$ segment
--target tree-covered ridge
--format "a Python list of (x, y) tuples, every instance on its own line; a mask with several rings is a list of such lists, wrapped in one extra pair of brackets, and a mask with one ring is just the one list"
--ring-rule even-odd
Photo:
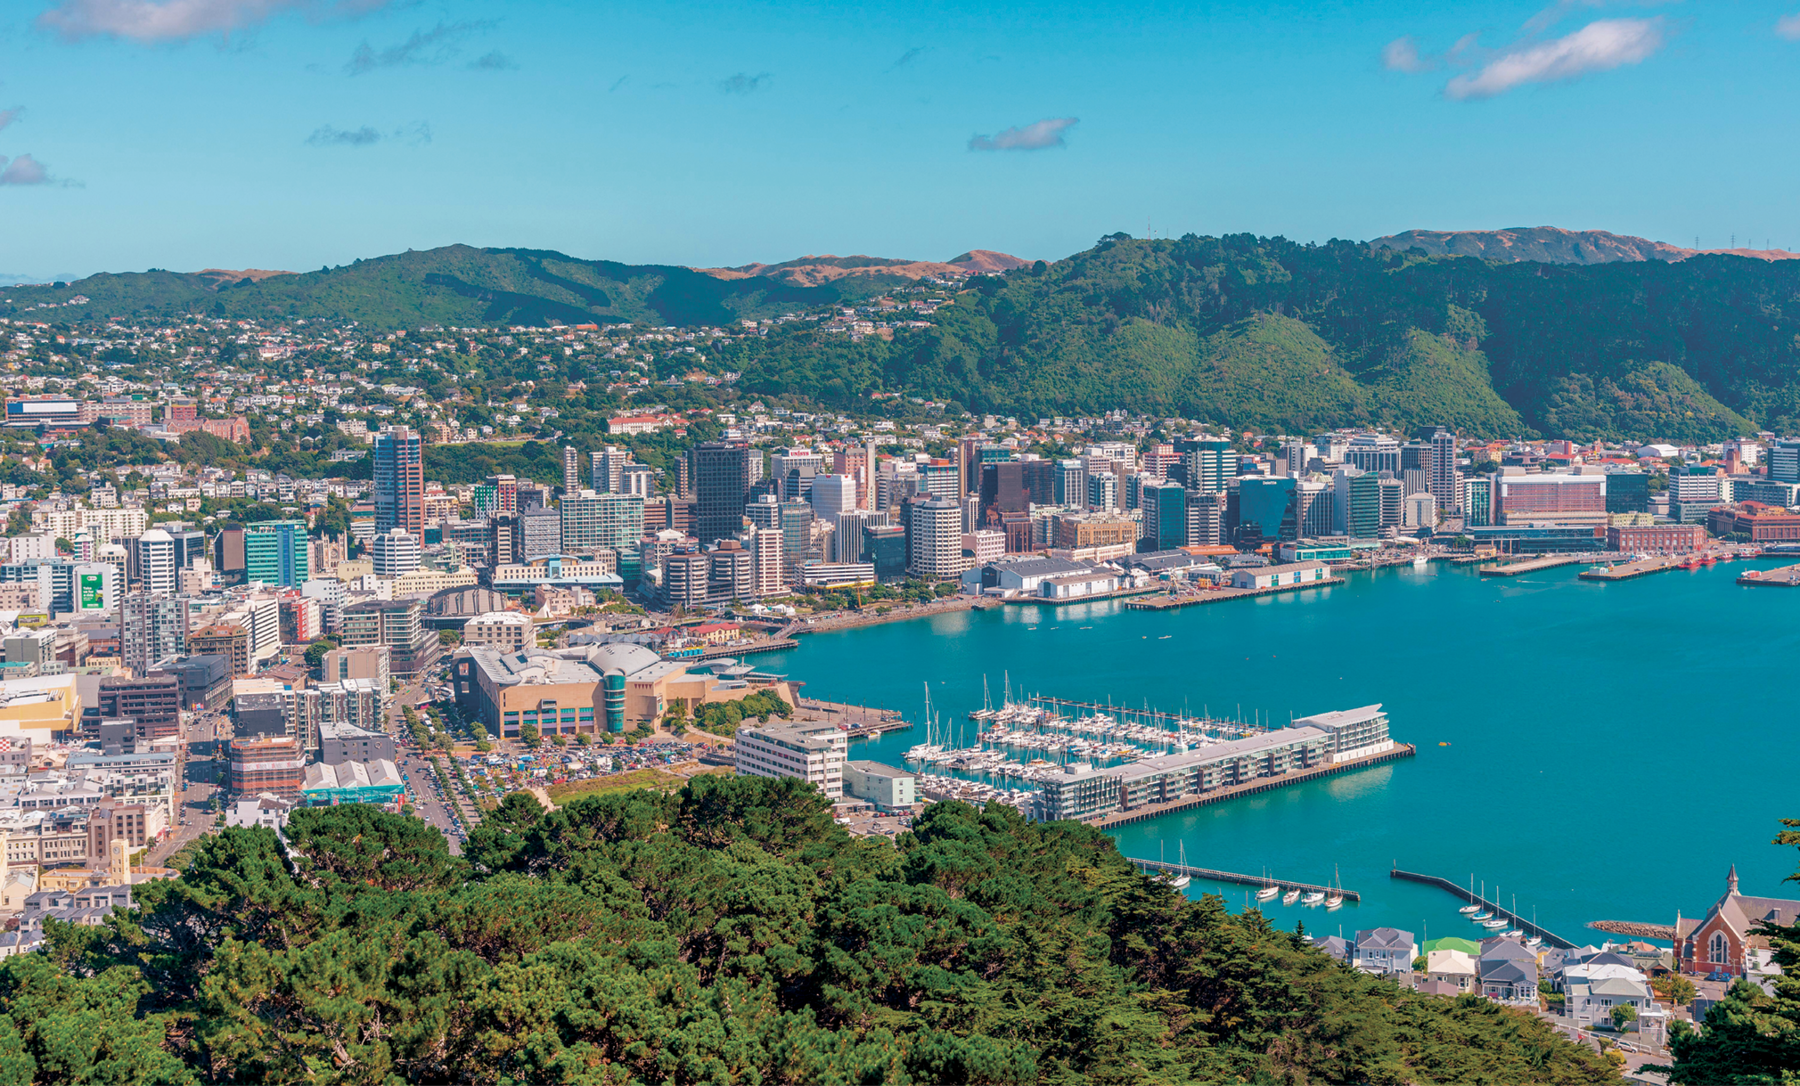
[(1790, 432), (1800, 426), (1800, 264), (1705, 255), (1684, 261), (1572, 266), (1419, 256), (1340, 241), (1316, 246), (1240, 235), (1147, 242), (1116, 236), (1066, 260), (983, 280), (931, 318), (935, 326), (857, 342), (797, 325), (736, 345), (727, 359), (750, 387), (862, 394), (875, 389), (903, 389), (984, 410), (1025, 415), (1096, 414), (1117, 408), (1279, 431), (1375, 422), (1400, 428), (1448, 422), (1471, 436), (1508, 436), (1536, 432), (1582, 439), (1607, 436), (1711, 441), (1764, 428)]
[(935, 804), (899, 842), (848, 837), (819, 796), (798, 781), (702, 777), (676, 795), (642, 792), (586, 798), (549, 814), (517, 794), (473, 833), (467, 858), (450, 857), (440, 836), (418, 822), (357, 805), (294, 812), (288, 855), (268, 829), (231, 829), (204, 841), (182, 879), (139, 888), (142, 907), (96, 928), (54, 927), (51, 951), (0, 963), (0, 1063), (8, 1082), (1111, 1083), (1322, 1082), (1610, 1082), (1612, 1070), (1529, 1015), (1483, 1002), (1422, 997), (1341, 966), (1254, 913), (1232, 917), (1217, 897), (1192, 902), (1132, 869), (1099, 831), (1073, 823), (1027, 824), (1008, 808)]

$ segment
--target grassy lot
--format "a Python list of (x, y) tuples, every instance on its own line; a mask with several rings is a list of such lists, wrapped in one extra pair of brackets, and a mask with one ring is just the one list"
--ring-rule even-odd
[[(649, 788), (656, 788), (666, 791), (677, 790), (690, 780), (688, 776), (653, 768), (644, 768), (595, 779), (568, 782), (564, 784), (548, 786), (547, 791), (553, 802), (560, 806), (580, 797)], [(709, 773), (730, 773), (730, 768), (721, 766), (705, 766), (695, 771), (694, 775)]]

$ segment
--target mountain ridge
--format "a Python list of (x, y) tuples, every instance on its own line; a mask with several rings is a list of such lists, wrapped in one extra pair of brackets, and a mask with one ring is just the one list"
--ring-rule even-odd
[(1469, 231), (1410, 230), (1370, 240), (1370, 247), (1408, 251), (1416, 247), (1430, 256), (1467, 256), (1491, 261), (1590, 264), (1655, 260), (1674, 263), (1700, 255), (1730, 255), (1769, 261), (1800, 258), (1800, 254), (1778, 249), (1759, 250), (1750, 248), (1704, 249), (1686, 248), (1644, 238), (1598, 230), (1574, 230), (1545, 226)]

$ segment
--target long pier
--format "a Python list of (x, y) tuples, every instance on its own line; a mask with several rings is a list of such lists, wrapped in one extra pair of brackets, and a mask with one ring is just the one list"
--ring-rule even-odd
[(1141, 587), (1126, 588), (1110, 592), (1083, 596), (1065, 597), (1041, 597), (1037, 596), (1006, 598), (1001, 599), (1001, 604), (1055, 606), (1112, 601), (1145, 595), (1162, 590), (1160, 584)]
[(1578, 576), (1582, 580), (1609, 582), (1627, 580), (1680, 568), (1688, 561), (1687, 557), (1676, 557), (1670, 556), (1642, 560), (1609, 566), (1603, 569), (1595, 568), (1582, 571)]
[(1498, 565), (1481, 567), (1478, 572), (1481, 577), (1498, 576), (1514, 576), (1593, 560), (1591, 555), (1553, 555), (1528, 560)]
[(1551, 932), (1532, 921), (1523, 919), (1496, 903), (1491, 902), (1461, 886), (1439, 877), (1410, 872), (1395, 868), (1390, 871), (1390, 877), (1438, 887), (1469, 903), (1478, 905), (1489, 910), (1497, 917), (1505, 917), (1513, 927), (1542, 938), (1545, 943), (1555, 948), (1572, 949), (1577, 945)]
[(1125, 604), (1125, 608), (1140, 610), (1165, 610), (1288, 593), (1301, 590), (1347, 584), (1343, 577), (1329, 577), (1322, 580), (1257, 589), (1220, 588), (1183, 596), (1132, 600)]
[(709, 647), (701, 653), (701, 660), (711, 660), (765, 652), (786, 650), (798, 647), (798, 642), (790, 638), (765, 640), (741, 645), (722, 645)]
[(1147, 820), (1178, 811), (1186, 810), (1282, 788), (1417, 755), (1413, 744), (1396, 743), (1393, 749), (1370, 757), (1251, 781), (1244, 784), (1221, 787), (1205, 793), (1117, 812), (1094, 820), (1088, 823), (1104, 830)]
[(1213, 881), (1261, 887), (1276, 886), (1284, 891), (1320, 892), (1341, 894), (1347, 901), (1360, 902), (1361, 896), (1358, 892), (1335, 887), (1305, 883), (1265, 876), (1256, 876), (1166, 862), (1127, 857), (1130, 862), (1140, 867), (1181, 874)]
[(1750, 570), (1736, 578), (1736, 584), (1744, 586), (1793, 587), (1800, 587), (1800, 564), (1765, 570)]

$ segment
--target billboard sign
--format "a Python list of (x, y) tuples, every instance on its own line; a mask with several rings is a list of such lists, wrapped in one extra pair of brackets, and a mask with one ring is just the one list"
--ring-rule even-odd
[(103, 585), (103, 575), (98, 573), (82, 573), (79, 578), (79, 600), (78, 611), (105, 611), (105, 603)]

